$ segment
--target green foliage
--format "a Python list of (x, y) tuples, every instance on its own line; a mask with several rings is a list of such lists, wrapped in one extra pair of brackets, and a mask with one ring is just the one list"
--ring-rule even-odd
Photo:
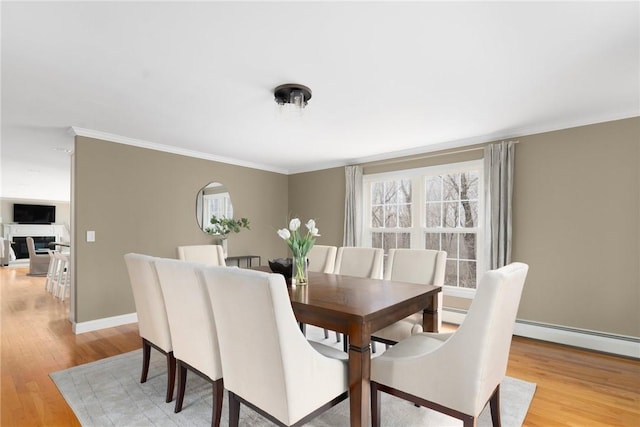
[(250, 229), (250, 223), (248, 219), (243, 217), (237, 220), (232, 218), (227, 218), (223, 217), (219, 218), (213, 215), (210, 221), (213, 227), (208, 227), (204, 230), (209, 234), (222, 236), (221, 237), (226, 239), (231, 232), (239, 233), (242, 228)]

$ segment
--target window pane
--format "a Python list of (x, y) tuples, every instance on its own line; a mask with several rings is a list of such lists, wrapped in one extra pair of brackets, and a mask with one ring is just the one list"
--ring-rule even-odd
[(477, 200), (478, 198), (479, 172), (475, 171), (470, 172), (462, 173), (460, 177), (461, 183), (461, 199)]
[(383, 221), (383, 210), (382, 206), (376, 206), (372, 208), (372, 210), (371, 227), (376, 228), (382, 227), (384, 226)]
[(446, 227), (454, 228), (458, 226), (458, 219), (459, 215), (458, 208), (458, 202), (445, 202), (443, 205), (444, 216), (443, 221), (443, 226)]
[(397, 207), (398, 206), (394, 205), (389, 206), (385, 205), (384, 209), (385, 213), (385, 220), (384, 227), (397, 227)]
[(426, 178), (426, 201), (442, 201), (442, 178), (439, 176), (431, 176)]
[(398, 192), (397, 202), (402, 204), (403, 203), (411, 203), (412, 199), (412, 195), (411, 180), (402, 180), (399, 185)]
[(383, 204), (384, 197), (384, 183), (380, 182), (377, 182), (372, 184), (371, 188), (372, 188), (371, 192), (372, 204), (377, 205)]
[(476, 262), (470, 261), (459, 261), (459, 286), (466, 288), (476, 288)]
[(411, 206), (409, 205), (401, 205), (398, 207), (399, 223), (399, 227), (404, 227), (409, 228), (412, 226), (411, 211)]
[(472, 233), (465, 233), (460, 235), (460, 240), (459, 238), (460, 245), (460, 249), (459, 258), (462, 259), (476, 260), (476, 234)]
[(472, 228), (478, 226), (478, 203), (474, 201), (462, 201), (460, 204), (461, 213), (460, 211), (461, 226), (466, 227)]
[(458, 286), (457, 279), (457, 260), (446, 260), (445, 276), (444, 285), (449, 286)]
[(397, 193), (398, 189), (397, 182), (395, 181), (389, 181), (385, 182), (385, 194), (384, 203), (396, 203), (397, 201)]
[(392, 248), (396, 248), (396, 234), (394, 233), (383, 233), (383, 247), (385, 250), (385, 252)]
[(372, 247), (377, 248), (382, 248), (382, 233), (377, 232), (373, 232), (375, 233), (372, 233)]
[(458, 252), (457, 248), (458, 238), (458, 234), (450, 233), (442, 233), (441, 236), (442, 237), (441, 246), (442, 250), (447, 251), (447, 258), (458, 258)]
[(440, 233), (425, 233), (425, 249), (440, 250)]
[(427, 203), (426, 208), (426, 227), (440, 227), (442, 224), (441, 220), (442, 220), (441, 212), (442, 208), (442, 203)]
[(397, 248), (407, 248), (407, 249), (411, 247), (410, 237), (410, 233), (398, 233), (397, 236)]
[(448, 174), (443, 176), (443, 189), (444, 191), (443, 196), (443, 200), (459, 200), (459, 174)]

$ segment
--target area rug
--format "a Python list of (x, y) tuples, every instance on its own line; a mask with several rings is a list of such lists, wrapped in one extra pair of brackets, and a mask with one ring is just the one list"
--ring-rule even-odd
[[(126, 426), (208, 426), (211, 422), (211, 385), (191, 372), (188, 377), (183, 410), (176, 415), (173, 411), (175, 402), (165, 403), (166, 371), (166, 362), (163, 356), (153, 350), (148, 380), (143, 384), (139, 383), (142, 355), (141, 349), (49, 374), (84, 427)], [(382, 393), (382, 425), (393, 427), (446, 427), (462, 426), (461, 421), (425, 408), (418, 408), (412, 404), (389, 395)], [(515, 427), (522, 425), (535, 391), (535, 384), (507, 377), (501, 387), (501, 398), (502, 426)], [(349, 401), (344, 401), (307, 424), (312, 427), (330, 427), (349, 426)], [(241, 407), (240, 426), (272, 426), (270, 422), (246, 407)], [(334, 334), (327, 340), (322, 339), (322, 329), (308, 328), (307, 337), (341, 348), (341, 344), (335, 342)], [(488, 406), (481, 415), (478, 423), (480, 427), (491, 426), (490, 412)], [(221, 426), (228, 425), (227, 398), (225, 394)], [(378, 355), (383, 351), (378, 343)]]

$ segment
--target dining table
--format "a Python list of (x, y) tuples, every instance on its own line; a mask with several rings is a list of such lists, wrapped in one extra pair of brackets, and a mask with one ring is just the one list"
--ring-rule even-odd
[[(348, 338), (348, 361), (350, 416), (350, 426), (369, 426), (371, 340), (372, 334), (381, 329), (416, 312), (423, 312), (423, 331), (437, 332), (439, 323), (438, 315), (438, 295), (441, 290), (440, 286), (426, 285), (386, 280), (365, 278), (344, 275), (309, 272), (308, 286), (292, 285), (288, 279), (288, 289), (294, 313), (299, 322), (342, 333)], [(269, 272), (268, 266), (254, 268)]]

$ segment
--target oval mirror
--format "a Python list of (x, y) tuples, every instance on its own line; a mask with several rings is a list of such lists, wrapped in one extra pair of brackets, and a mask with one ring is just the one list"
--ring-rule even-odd
[(210, 226), (210, 220), (213, 215), (219, 218), (233, 218), (233, 209), (229, 193), (226, 187), (222, 184), (218, 182), (211, 182), (202, 188), (198, 193), (196, 201), (196, 216), (199, 227), (204, 232)]

